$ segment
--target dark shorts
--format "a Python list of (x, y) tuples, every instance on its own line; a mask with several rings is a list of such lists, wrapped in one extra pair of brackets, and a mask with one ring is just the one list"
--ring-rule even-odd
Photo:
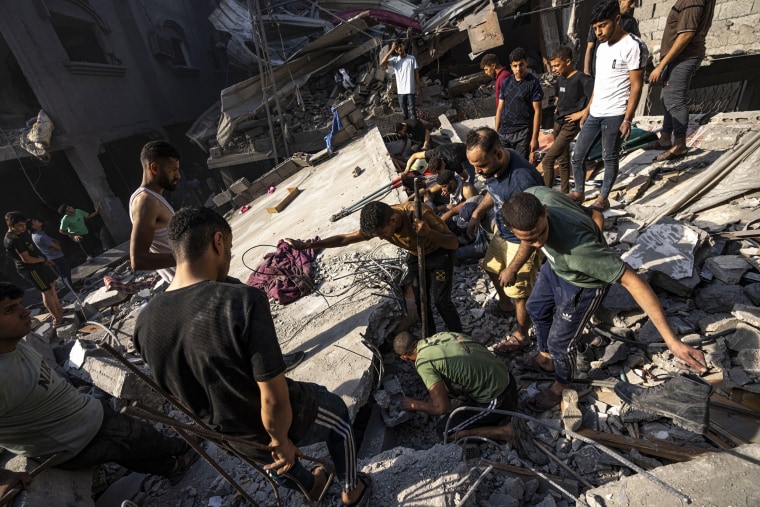
[(19, 270), (19, 274), (33, 285), (38, 290), (41, 292), (45, 292), (50, 289), (53, 283), (58, 277), (50, 267), (46, 265), (40, 265), (40, 267), (36, 267), (32, 269)]

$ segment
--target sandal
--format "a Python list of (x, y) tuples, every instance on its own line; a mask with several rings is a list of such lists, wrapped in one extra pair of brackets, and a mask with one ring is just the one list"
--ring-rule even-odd
[(524, 369), (544, 374), (553, 374), (555, 370), (549, 370), (544, 368), (539, 364), (538, 359), (538, 354), (535, 354), (524, 359), (518, 364)]
[(650, 142), (641, 147), (641, 149), (649, 151), (652, 150), (667, 150), (671, 148), (673, 144), (669, 145), (664, 145), (660, 144), (659, 139)]
[(589, 206), (589, 208), (602, 212), (610, 208), (610, 203), (608, 199), (600, 196), (594, 203)]
[(493, 346), (492, 350), (496, 355), (508, 356), (520, 351), (531, 345), (531, 340), (528, 338), (519, 339), (513, 335), (508, 335), (505, 339)]
[(562, 398), (561, 393), (559, 396), (548, 389), (545, 389), (526, 403), (527, 408), (537, 413), (542, 413), (554, 408), (561, 402)]
[(515, 310), (504, 310), (499, 307), (499, 303), (497, 300), (493, 300), (486, 305), (485, 312), (491, 315), (501, 318), (508, 318), (515, 315)]
[(357, 501), (351, 504), (343, 504), (351, 507), (366, 507), (370, 505), (372, 485), (372, 480), (370, 476), (365, 473), (359, 472), (357, 475), (358, 479), (365, 485), (365, 487)]
[(178, 484), (194, 463), (200, 458), (200, 454), (190, 447), (186, 452), (175, 457), (175, 468), (167, 477), (171, 486)]
[(674, 153), (670, 151), (665, 151), (654, 158), (653, 162), (663, 162), (677, 160), (685, 157), (689, 153), (688, 149), (682, 153), (678, 154)]

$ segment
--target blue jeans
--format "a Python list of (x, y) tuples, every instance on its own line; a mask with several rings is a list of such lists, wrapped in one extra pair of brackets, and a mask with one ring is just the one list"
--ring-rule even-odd
[(535, 328), (538, 348), (539, 352), (549, 352), (554, 362), (556, 380), (563, 384), (569, 384), (575, 375), (577, 342), (582, 334), (585, 325), (593, 315), (609, 289), (609, 285), (599, 288), (584, 288), (573, 285), (556, 275), (547, 261), (541, 268), (534, 287), (527, 302), (526, 307)]
[[(313, 384), (316, 391), (318, 410), (316, 419), (307, 432), (292, 441), (299, 448), (312, 444), (325, 442), (335, 468), (336, 474), (344, 492), (349, 492), (355, 488), (357, 484), (356, 446), (351, 423), (346, 405), (340, 397), (329, 392), (324, 386)], [(288, 473), (293, 476), (309, 491), (314, 485), (314, 475), (298, 461)], [(293, 490), (300, 491), (296, 485), (288, 478), (273, 471), (267, 473), (281, 486)], [(263, 452), (249, 448), (238, 448), (243, 452), (268, 463), (273, 461), (270, 453)], [(294, 418), (298, 412), (297, 407), (292, 407)]]
[(688, 124), (689, 113), (688, 108), (688, 89), (693, 76), (699, 68), (702, 58), (691, 58), (682, 61), (669, 64), (666, 68), (662, 77), (663, 86), (661, 97), (664, 109), (663, 125), (662, 130), (667, 133), (673, 132), (675, 138), (685, 138)]
[(417, 120), (416, 109), (416, 97), (414, 93), (410, 94), (398, 94), (398, 101), (402, 111), (403, 116), (403, 120), (406, 121), (411, 118), (412, 119)]
[(601, 191), (601, 196), (607, 198), (610, 193), (618, 173), (619, 163), (619, 156), (622, 140), (619, 129), (625, 116), (623, 115), (608, 117), (598, 117), (589, 116), (580, 130), (572, 157), (572, 166), (574, 181), (574, 192), (585, 192), (585, 170), (584, 165), (589, 153), (599, 137), (601, 136), (602, 146), (602, 156), (604, 164), (604, 176)]

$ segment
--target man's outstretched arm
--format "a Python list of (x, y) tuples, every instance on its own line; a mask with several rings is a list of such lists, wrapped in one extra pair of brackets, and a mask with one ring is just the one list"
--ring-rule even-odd
[(337, 235), (318, 240), (305, 240), (286, 238), (287, 241), (297, 250), (301, 250), (309, 248), (315, 248), (315, 249), (340, 247), (372, 239), (366, 237), (359, 231), (355, 231), (351, 233)]

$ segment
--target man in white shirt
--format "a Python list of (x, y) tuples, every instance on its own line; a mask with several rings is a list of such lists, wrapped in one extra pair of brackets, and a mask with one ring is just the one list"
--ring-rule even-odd
[(620, 6), (618, 0), (607, 0), (593, 7), (591, 22), (600, 44), (597, 50), (594, 92), (580, 121), (582, 126), (572, 158), (572, 167), (575, 184), (574, 191), (568, 195), (577, 202), (584, 200), (584, 185), (585, 179), (584, 162), (596, 141), (601, 136), (603, 152), (604, 178), (600, 194), (591, 207), (603, 211), (610, 206), (608, 198), (618, 172), (620, 145), (630, 136), (632, 120), (641, 95), (645, 67), (648, 57), (646, 45), (635, 35), (625, 32), (620, 25)]
[(404, 122), (410, 119), (417, 120), (416, 109), (416, 97), (419, 96), (421, 87), (420, 84), (419, 67), (416, 58), (406, 53), (406, 43), (401, 41), (394, 41), (390, 49), (380, 62), (381, 66), (386, 67), (389, 63), (394, 70), (396, 77), (396, 83), (398, 100), (402, 111)]

